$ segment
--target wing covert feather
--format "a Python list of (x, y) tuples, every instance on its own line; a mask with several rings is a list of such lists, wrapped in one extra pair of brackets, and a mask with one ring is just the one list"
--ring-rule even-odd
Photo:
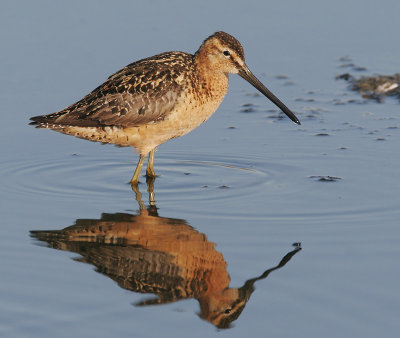
[(43, 123), (92, 127), (101, 126), (119, 126), (128, 127), (157, 122), (164, 119), (178, 102), (183, 89), (183, 82), (188, 77), (184, 75), (194, 67), (192, 55), (180, 52), (168, 52), (132, 63), (109, 77), (107, 81), (95, 89), (81, 100), (59, 112), (31, 118), (37, 123)]

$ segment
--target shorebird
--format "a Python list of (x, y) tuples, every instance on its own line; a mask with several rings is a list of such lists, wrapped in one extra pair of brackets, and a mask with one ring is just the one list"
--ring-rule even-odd
[(208, 37), (194, 55), (183, 52), (173, 51), (163, 53), (131, 63), (112, 75), (102, 84), (79, 101), (58, 112), (31, 118), (31, 124), (41, 128), (46, 128), (85, 139), (124, 146), (132, 146), (138, 151), (140, 158), (131, 181), (132, 186), (137, 185), (142, 167), (147, 155), (149, 154), (146, 177), (155, 177), (154, 164), (154, 153), (158, 146), (166, 141), (186, 134), (207, 120), (217, 110), (228, 90), (228, 74), (238, 74), (250, 83), (276, 105), (295, 123), (300, 124), (300, 122), (291, 110), (287, 107), (253, 75), (245, 63), (243, 47), (235, 38), (225, 32), (219, 31)]

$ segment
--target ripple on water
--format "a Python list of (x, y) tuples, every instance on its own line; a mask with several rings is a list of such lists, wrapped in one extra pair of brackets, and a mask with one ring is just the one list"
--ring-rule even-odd
[(7, 177), (4, 188), (5, 192), (12, 194), (20, 194), (38, 196), (58, 197), (65, 198), (80, 197), (82, 198), (98, 196), (99, 193), (118, 193), (122, 192), (122, 187), (113, 184), (107, 176), (113, 177), (117, 171), (121, 171), (120, 167), (120, 163), (112, 159), (72, 155), (74, 156), (55, 157), (43, 159), (42, 158), (26, 159), (9, 162), (1, 168), (1, 174)]
[(205, 154), (191, 154), (163, 153), (159, 158), (157, 164), (157, 172), (161, 174), (157, 179), (155, 185), (156, 194), (168, 194), (168, 200), (178, 202), (184, 200), (206, 200), (211, 202), (222, 199), (242, 198), (257, 193), (261, 187), (277, 187), (279, 183), (278, 176), (284, 171), (290, 170), (287, 166), (278, 164), (269, 164), (263, 163), (263, 159), (253, 156), (221, 156)]
[[(204, 213), (204, 203), (196, 204), (201, 201), (211, 203), (218, 201), (218, 205), (222, 206), (213, 217), (231, 217), (249, 219), (275, 219), (279, 218), (294, 219), (318, 219), (333, 216), (337, 217), (391, 213), (397, 208), (383, 199), (381, 205), (376, 198), (373, 205), (366, 203), (352, 203), (357, 199), (352, 197), (352, 177), (346, 177), (329, 185), (319, 183), (309, 179), (310, 173), (301, 164), (289, 165), (252, 155), (236, 156), (222, 156), (193, 153), (175, 153), (162, 151), (156, 157), (156, 170), (159, 175), (154, 186), (157, 201), (167, 201), (170, 206), (184, 204), (194, 213)], [(121, 153), (110, 152), (100, 156), (92, 155), (82, 155), (55, 157), (48, 159), (33, 158), (9, 162), (0, 169), (0, 174), (7, 179), (4, 184), (3, 191), (8, 194), (74, 199), (78, 201), (95, 200), (123, 200), (134, 196), (130, 189), (129, 180), (136, 165), (136, 161), (126, 162), (121, 161)], [(244, 198), (251, 198), (254, 202), (254, 209), (239, 210)], [(145, 201), (146, 185), (143, 176), (139, 188)], [(306, 158), (307, 163), (316, 159)], [(224, 210), (223, 205), (228, 206), (228, 210)]]
[[(205, 154), (172, 153), (163, 151), (157, 154), (155, 165), (158, 177), (155, 183), (155, 191), (156, 195), (168, 194), (168, 201), (204, 200), (211, 201), (221, 199), (237, 198), (256, 193), (263, 186), (272, 189), (282, 183), (280, 176), (294, 169), (284, 165), (273, 163), (264, 163), (263, 159), (252, 156), (221, 156)], [(107, 153), (100, 156), (88, 155), (53, 156), (49, 158), (27, 158), (9, 162), (0, 169), (0, 173), (3, 177), (7, 177), (4, 188), (4, 192), (12, 194), (49, 197), (72, 198), (83, 200), (87, 198), (97, 199), (115, 197), (120, 198), (130, 192), (129, 180), (136, 166), (136, 161), (122, 161), (121, 153)], [(145, 178), (141, 177), (139, 189), (144, 193), (146, 192)]]

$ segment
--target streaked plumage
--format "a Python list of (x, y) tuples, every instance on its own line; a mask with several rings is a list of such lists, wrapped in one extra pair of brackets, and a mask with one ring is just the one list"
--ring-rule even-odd
[(116, 144), (122, 146), (133, 146), (140, 154), (139, 162), (131, 182), (136, 185), (145, 157), (150, 153), (147, 176), (155, 176), (153, 167), (154, 153), (157, 146), (166, 141), (186, 134), (207, 120), (215, 111), (222, 101), (228, 89), (228, 73), (237, 73), (248, 81), (282, 109), (294, 122), (301, 124), (291, 111), (259, 82), (245, 65), (243, 48), (236, 39), (224, 32), (217, 32), (205, 40), (197, 52), (193, 55), (182, 52), (167, 52), (132, 63), (110, 76), (108, 80), (78, 102), (58, 112), (52, 114), (32, 117), (32, 124), (40, 128), (48, 128), (63, 133), (94, 141)]

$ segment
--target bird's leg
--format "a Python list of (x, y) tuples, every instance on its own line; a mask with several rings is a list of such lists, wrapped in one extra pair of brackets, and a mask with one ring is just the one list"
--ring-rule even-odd
[(132, 187), (133, 186), (137, 185), (139, 180), (139, 176), (141, 172), (142, 167), (146, 156), (141, 154), (136, 168), (133, 176), (130, 183), (131, 183)]
[(151, 178), (155, 178), (156, 176), (154, 169), (154, 156), (156, 149), (155, 147), (154, 149), (150, 151), (149, 156), (148, 163), (146, 171), (146, 176)]

